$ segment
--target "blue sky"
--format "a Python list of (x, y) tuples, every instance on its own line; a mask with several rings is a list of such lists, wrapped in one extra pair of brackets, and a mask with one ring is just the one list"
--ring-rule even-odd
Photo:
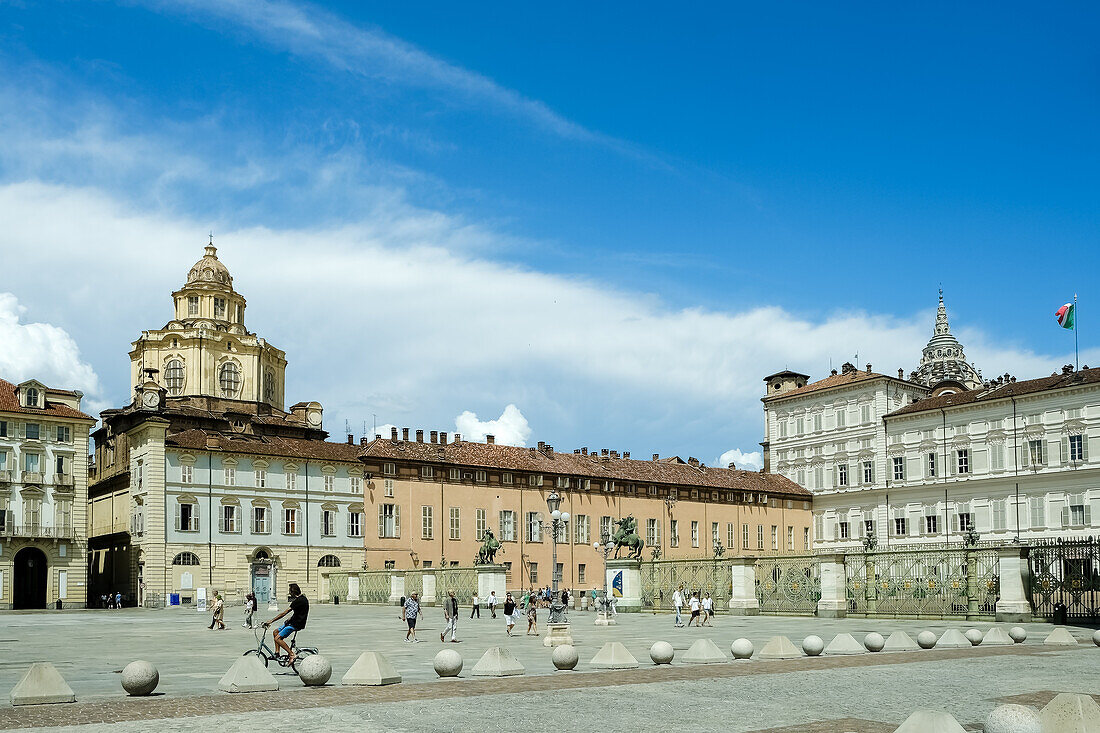
[[(1051, 372), (1072, 356), (1072, 339), (1053, 324), (1053, 311), (1076, 291), (1082, 297), (1083, 346), (1096, 362), (1088, 327), (1097, 264), (1098, 56), (1094, 40), (1100, 10), (1090, 4), (930, 3), (903, 9), (871, 3), (840, 8), (814, 3), (698, 5), (670, 13), (666, 3), (621, 8), (559, 3), (552, 8), (209, 0), (67, 3), (0, 0), (0, 214), (0, 252), (21, 261), (36, 251), (60, 265), (49, 286), (7, 273), (0, 290), (11, 293), (10, 343), (48, 343), (41, 355), (0, 363), (9, 372), (37, 370), (84, 385), (104, 406), (128, 399), (127, 342), (168, 319), (168, 302), (211, 228), (250, 305), (249, 326), (289, 352), (289, 398), (322, 398), (337, 434), (345, 418), (453, 430), (454, 416), (468, 409), (488, 420), (515, 403), (536, 439), (565, 449), (583, 445), (716, 458), (732, 448), (750, 452), (760, 438), (759, 378), (785, 366), (820, 375), (855, 354), (886, 372), (916, 367), (942, 282), (954, 327), (986, 375), (1012, 371), (1022, 378)], [(25, 336), (32, 324), (54, 329), (60, 341)]]

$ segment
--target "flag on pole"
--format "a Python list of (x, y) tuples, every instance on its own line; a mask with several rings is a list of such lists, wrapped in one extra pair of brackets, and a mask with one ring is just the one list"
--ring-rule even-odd
[(1067, 303), (1058, 309), (1055, 315), (1058, 323), (1062, 328), (1069, 329), (1073, 329), (1075, 325), (1075, 305), (1071, 303)]

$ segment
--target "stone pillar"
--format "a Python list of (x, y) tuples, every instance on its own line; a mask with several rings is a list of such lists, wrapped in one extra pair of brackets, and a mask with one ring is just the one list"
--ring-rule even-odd
[(403, 572), (397, 571), (391, 571), (390, 576), (390, 592), (389, 603), (396, 605), (400, 603), (401, 598), (405, 597), (405, 577)]
[(432, 569), (422, 570), (423, 588), (420, 600), (422, 605), (431, 606), (436, 605), (437, 599), (437, 575), (436, 570)]
[(347, 596), (344, 602), (351, 604), (358, 604), (360, 597), (360, 574), (357, 572), (350, 572), (348, 575), (348, 585)]
[[(641, 587), (640, 560), (630, 559), (607, 559), (606, 567), (605, 587), (608, 593), (608, 598), (614, 601), (616, 611), (629, 613), (641, 611)], [(622, 596), (616, 595), (619, 591), (620, 583)]]
[(752, 557), (734, 557), (731, 561), (731, 579), (732, 589), (728, 607), (731, 615), (759, 615), (759, 602), (756, 595), (755, 565), (756, 559)]
[(817, 616), (824, 618), (846, 618), (848, 607), (844, 554), (829, 554), (816, 557), (816, 561), (819, 565), (821, 597), (817, 605)]
[(495, 590), (499, 605), (502, 604), (505, 597), (507, 581), (506, 570), (503, 565), (477, 565), (476, 570), (478, 595), (482, 603), (487, 603), (491, 592)]
[(1030, 622), (1032, 618), (1032, 610), (1027, 589), (1026, 582), (1029, 572), (1028, 547), (1008, 546), (998, 549), (998, 573), (1000, 584), (1000, 597), (995, 606), (997, 621), (1015, 623)]
[(967, 591), (967, 620), (975, 620), (979, 618), (978, 583), (977, 572), (977, 559), (976, 552), (971, 548), (967, 548), (965, 553), (966, 559)]
[(270, 577), (269, 600), (268, 611), (277, 611), (281, 610), (278, 603), (277, 568), (276, 564), (272, 561), (270, 568)]

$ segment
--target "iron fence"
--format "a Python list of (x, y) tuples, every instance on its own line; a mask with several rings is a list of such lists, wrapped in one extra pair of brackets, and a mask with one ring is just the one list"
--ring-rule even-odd
[(671, 607), (673, 592), (682, 585), (688, 594), (696, 590), (702, 595), (710, 592), (716, 610), (726, 609), (732, 592), (730, 564), (729, 560), (699, 559), (695, 560), (665, 560), (645, 561), (641, 563), (641, 602), (643, 608), (658, 609)]
[(755, 590), (761, 613), (814, 614), (821, 595), (819, 566), (813, 555), (773, 556), (758, 558), (755, 563)]
[(364, 571), (359, 574), (359, 603), (385, 604), (389, 602), (391, 587), (391, 571)]
[(449, 591), (454, 590), (459, 603), (465, 605), (472, 603), (472, 596), (477, 592), (478, 584), (477, 572), (476, 568), (447, 568), (440, 571), (437, 576), (437, 595), (441, 599), (447, 595)]
[(1058, 540), (1031, 544), (1029, 550), (1029, 588), (1034, 615), (1048, 619), (1055, 619), (1056, 605), (1064, 606), (1067, 621), (1087, 623), (1100, 622), (1100, 538), (1090, 538), (1076, 540)]

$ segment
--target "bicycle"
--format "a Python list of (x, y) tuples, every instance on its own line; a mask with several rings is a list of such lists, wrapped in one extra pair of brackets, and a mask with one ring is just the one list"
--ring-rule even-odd
[(290, 647), (295, 652), (295, 659), (292, 664), (288, 663), (289, 656), (268, 645), (266, 632), (270, 624), (262, 624), (253, 629), (257, 642), (257, 647), (244, 652), (242, 656), (256, 655), (262, 662), (266, 668), (270, 661), (275, 661), (282, 667), (290, 667), (297, 675), (298, 671), (297, 666), (300, 661), (308, 656), (319, 653), (316, 647), (297, 647), (296, 642), (297, 631), (293, 632), (287, 641)]

